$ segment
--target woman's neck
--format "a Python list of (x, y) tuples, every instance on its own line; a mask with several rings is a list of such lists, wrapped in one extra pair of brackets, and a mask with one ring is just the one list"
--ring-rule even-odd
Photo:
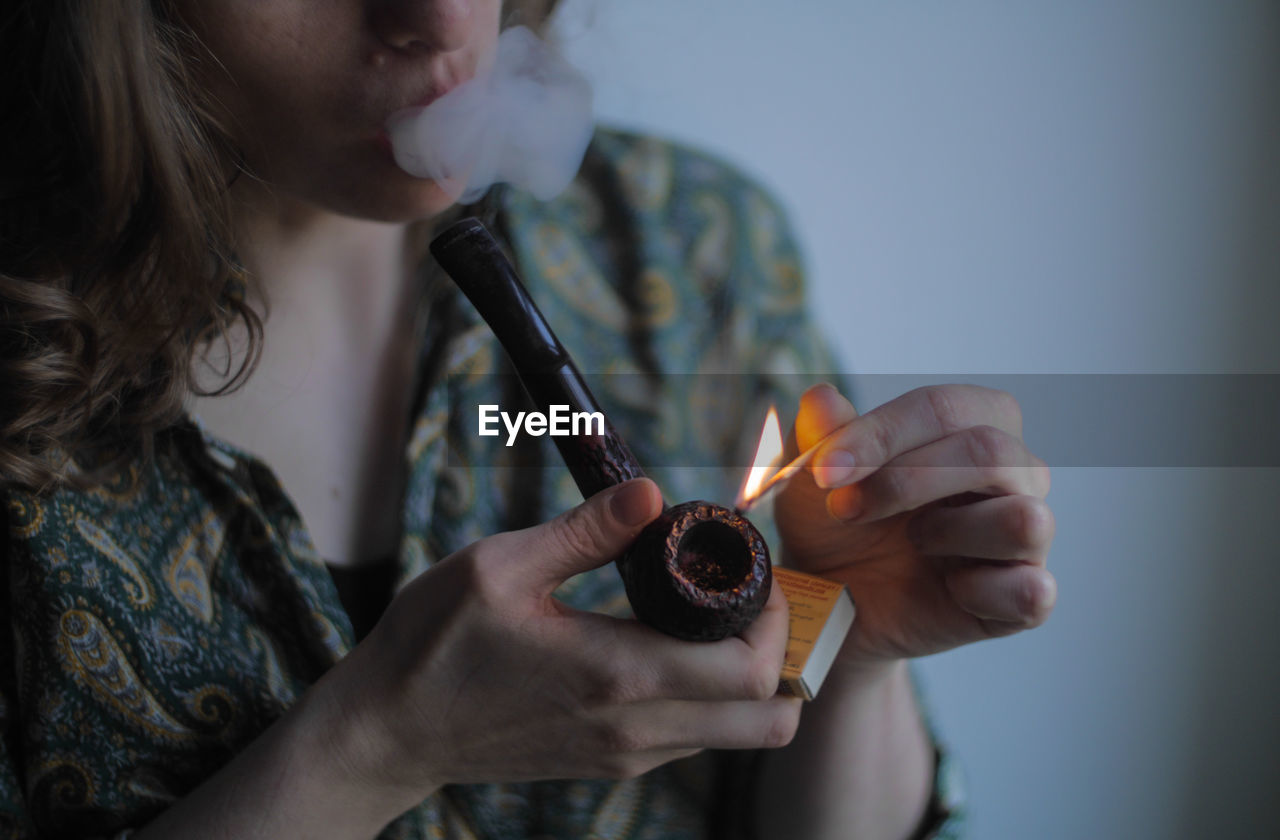
[(264, 296), (257, 302), (264, 317), (262, 352), (256, 370), (242, 388), (224, 397), (197, 399), (192, 406), (214, 433), (264, 458), (274, 469), (308, 525), (321, 556), (340, 564), (363, 563), (394, 552), (398, 541), (398, 510), (411, 388), (416, 354), (413, 337), (417, 297), (417, 254), (412, 251), (408, 226), (357, 220), (274, 202), (246, 207), (237, 213), (236, 250), (253, 279), (249, 287)]
[(399, 308), (410, 273), (407, 268), (416, 255), (407, 253), (407, 225), (355, 219), (275, 196), (258, 186), (236, 194), (235, 241), (238, 256), (253, 277), (272, 314), (290, 312), (289, 317), (319, 318), (331, 325), (342, 325), (344, 334), (354, 329), (369, 335), (383, 332), (388, 315)]

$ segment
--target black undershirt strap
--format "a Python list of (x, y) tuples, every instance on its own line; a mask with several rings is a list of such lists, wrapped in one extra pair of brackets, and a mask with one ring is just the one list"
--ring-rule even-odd
[(354, 566), (342, 566), (326, 564), (338, 592), (339, 598), (351, 621), (357, 642), (364, 638), (377, 622), (390, 602), (398, 572), (398, 567), (394, 557), (387, 557), (371, 563)]

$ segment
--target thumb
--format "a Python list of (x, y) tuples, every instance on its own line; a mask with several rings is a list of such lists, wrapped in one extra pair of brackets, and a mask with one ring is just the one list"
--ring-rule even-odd
[(531, 576), (548, 594), (570, 576), (610, 563), (631, 544), (645, 526), (659, 515), (662, 509), (662, 497), (657, 485), (650, 479), (638, 478), (604, 490), (558, 517), (524, 532), (527, 559), (532, 562)]
[[(826, 436), (857, 418), (859, 414), (852, 404), (834, 387), (826, 382), (808, 389), (801, 397), (795, 425), (796, 443), (802, 452), (814, 447)], [(820, 453), (818, 458), (811, 463), (811, 469), (819, 486), (825, 486), (822, 473), (828, 467), (839, 468), (841, 464), (833, 464)]]
[(801, 396), (795, 427), (797, 444), (802, 452), (817, 444), (826, 436), (838, 428), (847, 424), (858, 417), (858, 413), (852, 404), (833, 386), (827, 383), (821, 383), (810, 388)]

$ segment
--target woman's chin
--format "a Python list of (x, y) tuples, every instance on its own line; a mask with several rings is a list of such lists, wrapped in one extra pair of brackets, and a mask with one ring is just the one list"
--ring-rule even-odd
[(376, 221), (389, 222), (408, 222), (428, 219), (441, 214), (456, 204), (465, 186), (465, 182), (459, 183), (454, 179), (438, 181), (404, 175), (390, 183), (382, 183), (368, 186), (357, 194), (349, 197), (334, 209), (344, 214)]
[(303, 159), (289, 160), (285, 166), (254, 168), (263, 174), (259, 177), (239, 179), (234, 188), (247, 203), (262, 203), (265, 208), (280, 207), (282, 201), (296, 202), (299, 206), (350, 217), (382, 222), (403, 223), (432, 218), (441, 214), (457, 203), (466, 186), (466, 176), (438, 179), (416, 177), (404, 171), (388, 158), (380, 155), (365, 155), (315, 163)]

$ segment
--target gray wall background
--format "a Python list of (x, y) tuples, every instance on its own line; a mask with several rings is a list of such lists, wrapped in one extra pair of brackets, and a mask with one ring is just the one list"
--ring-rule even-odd
[[(847, 0), (564, 0), (556, 30), (567, 55), (593, 78), (603, 119), (703, 145), (759, 176), (787, 206), (805, 248), (818, 317), (857, 379), (863, 410), (901, 391), (902, 373), (956, 381), (987, 374), (1280, 374), (1280, 3), (1209, 0), (851, 2)], [(1055, 386), (1074, 377), (1020, 376), (1011, 389), (1028, 404), (1028, 441), (1060, 453), (1051, 496), (1059, 526), (1051, 564), (1060, 582), (1059, 606), (1049, 624), (1035, 632), (929, 658), (922, 667), (942, 728), (967, 767), (976, 838), (1168, 838), (1277, 837), (1280, 746), (1280, 492), (1276, 376), (1252, 379), (1230, 396), (1189, 388), (1184, 402), (1126, 400), (1125, 389), (1148, 378), (1120, 377), (1095, 397)], [(1127, 402), (1129, 430), (1184, 429), (1189, 452), (1213, 452), (1213, 440), (1235, 440), (1235, 459), (1157, 454), (1141, 464), (1094, 462), (1080, 448), (1109, 425), (1087, 423)]]

